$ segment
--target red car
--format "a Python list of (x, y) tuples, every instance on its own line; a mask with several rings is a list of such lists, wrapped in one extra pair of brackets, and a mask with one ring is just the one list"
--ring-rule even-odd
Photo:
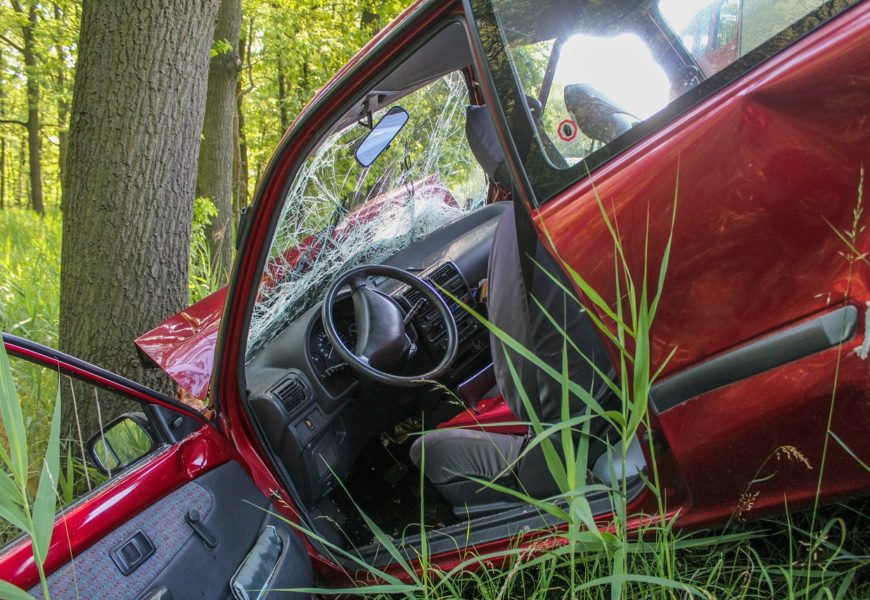
[[(664, 286), (650, 335), (650, 371), (661, 370), (650, 393), (650, 426), (626, 441), (597, 419), (589, 451), (590, 480), (604, 482), (625, 475), (633, 528), (658, 517), (659, 505), (643, 478), (655, 459), (668, 514), (680, 528), (699, 528), (869, 493), (870, 476), (858, 460), (870, 457), (869, 245), (861, 205), (862, 167), (870, 161), (870, 5), (860, 1), (504, 0), (427, 1), (415, 3), (343, 68), (298, 117), (277, 149), (242, 227), (231, 285), (136, 340), (144, 355), (214, 409), (202, 414), (140, 385), (25, 340), (4, 336), (10, 354), (110, 390), (138, 405), (87, 443), (91, 464), (112, 476), (59, 514), (45, 566), (53, 597), (108, 597), (121, 588), (129, 598), (246, 596), (244, 590), (342, 585), (359, 566), (329, 548), (338, 546), (387, 571), (396, 569), (357, 507), (412, 557), (420, 550), (422, 525), (432, 562), (448, 569), (469, 554), (509, 548), (518, 532), (546, 529), (553, 521), (511, 495), (479, 484), (484, 478), (543, 499), (557, 493), (539, 455), (529, 452), (529, 400), (546, 422), (563, 419), (551, 382), (462, 306), (470, 307), (549, 362), (554, 336), (544, 310), (557, 307), (571, 345), (571, 379), (605, 410), (616, 405), (606, 379), (616, 378), (621, 356), (607, 309), (628, 301), (614, 286), (617, 259), (603, 209), (617, 226), (626, 263), (633, 273), (658, 273), (665, 246), (672, 239)], [(29, 541), (21, 540), (1, 551), (0, 577), (26, 589), (39, 585)], [(610, 495), (590, 493), (588, 502), (601, 524), (610, 521)], [(575, 284), (574, 271), (602, 296), (599, 304)], [(297, 533), (272, 512), (300, 524), (313, 535)], [(566, 289), (578, 295), (586, 310), (565, 299)]]

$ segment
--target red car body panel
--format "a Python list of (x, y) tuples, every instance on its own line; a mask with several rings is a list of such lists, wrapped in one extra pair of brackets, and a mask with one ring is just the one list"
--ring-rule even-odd
[[(135, 340), (137, 347), (174, 380), (187, 393), (200, 400), (206, 399), (214, 364), (214, 352), (228, 290), (224, 287), (177, 314)], [(346, 217), (330, 234), (332, 240), (340, 240), (357, 226), (374, 220), (385, 211), (406, 205), (407, 197), (401, 189), (386, 193), (368, 202)], [(446, 186), (433, 177), (412, 183), (419, 194), (418, 203), (422, 197), (427, 202), (439, 202), (447, 206), (458, 207), (457, 202)], [(301, 257), (316, 255), (320, 249), (317, 236), (311, 235), (287, 252), (284, 258), (289, 267), (294, 268)], [(282, 273), (270, 272), (265, 276), (270, 279), (280, 279)]]
[[(863, 311), (870, 298), (868, 266), (859, 261), (849, 264), (839, 253), (846, 250), (829, 225), (848, 230), (857, 193), (859, 167), (870, 158), (866, 143), (870, 119), (866, 56), (870, 55), (870, 4), (865, 3), (768, 61), (594, 172), (595, 189), (623, 231), (649, 231), (653, 274), (668, 236), (675, 183), (680, 181), (676, 226), (665, 290), (652, 334), (654, 368), (677, 346), (665, 377), (848, 302)], [(459, 7), (458, 2), (417, 2), (366, 46), (311, 102), (284, 137), (263, 178), (231, 284), (140, 339), (140, 346), (193, 394), (203, 398), (214, 358), (213, 388), (218, 428), (209, 425), (103, 488), (61, 516), (49, 550), (48, 573), (69, 560), (69, 544), (76, 554), (158, 499), (215, 466), (237, 459), (248, 469), (258, 487), (291, 516), (295, 505), (266, 455), (243, 406), (245, 332), (271, 237), (271, 222), (284, 197), (284, 186), (335, 114), (409, 46)], [(697, 527), (782, 508), (784, 495), (790, 507), (814, 501), (830, 412), (832, 429), (859, 457), (868, 455), (868, 364), (853, 351), (866, 342), (862, 317), (856, 337), (848, 343), (712, 391), (652, 417), (652, 430), (668, 443), (656, 460), (669, 516), (679, 516), (679, 525)], [(537, 212), (538, 225), (547, 228), (561, 257), (614, 303), (612, 242), (602, 222), (590, 179), (571, 187)], [(824, 501), (868, 490), (870, 477), (828, 437), (827, 464), (821, 491)], [(29, 543), (21, 542), (0, 559), (0, 577), (27, 589), (38, 581)], [(316, 568), (326, 582), (346, 583), (349, 574), (307, 546)], [(625, 236), (626, 253), (636, 278), (643, 272), (643, 236)], [(630, 514), (656, 515), (656, 498), (646, 491), (632, 502)], [(448, 570), (467, 558), (471, 547), (433, 557), (432, 564)], [(501, 539), (472, 549), (482, 553), (504, 550), (515, 542)], [(496, 399), (481, 412), (510, 420)], [(628, 522), (631, 532), (652, 517), (643, 515)], [(484, 85), (483, 93), (493, 104), (493, 91)], [(598, 522), (606, 526), (611, 515), (599, 515)], [(870, 249), (863, 235), (858, 251)], [(387, 570), (404, 577), (397, 565)]]
[[(834, 388), (832, 430), (860, 457), (870, 453), (866, 426), (870, 412), (867, 396), (869, 364), (853, 351), (864, 341), (865, 306), (869, 300), (870, 266), (844, 259), (849, 250), (834, 230), (849, 231), (857, 202), (860, 170), (870, 157), (867, 143), (870, 119), (867, 61), (870, 50), (870, 5), (860, 5), (718, 93), (571, 188), (539, 210), (538, 223), (548, 229), (562, 258), (614, 303), (613, 244), (601, 218), (596, 192), (622, 231), (643, 232), (649, 222), (651, 280), (658, 276), (659, 260), (667, 242), (677, 180), (679, 199), (667, 278), (652, 333), (653, 370), (676, 348), (663, 373), (665, 377), (847, 303), (859, 307), (858, 335), (851, 342), (762, 373), (692, 399), (659, 415), (657, 421), (689, 492), (682, 512), (685, 523), (700, 525), (726, 521), (732, 516), (775, 506), (803, 504), (815, 496)], [(823, 500), (868, 490), (870, 476), (835, 442), (829, 439), (826, 469), (820, 492)], [(644, 240), (642, 235), (624, 235), (625, 252), (636, 279), (643, 273)], [(858, 252), (870, 251), (867, 235), (859, 236)], [(760, 473), (776, 476), (753, 485)]]
[[(138, 468), (118, 477), (81, 502), (66, 510), (56, 522), (44, 568), (48, 575), (68, 562), (71, 554), (75, 557), (140, 512), (183, 485), (233, 458), (234, 453), (224, 437), (211, 426), (206, 425), (178, 444), (168, 448)], [(8, 551), (0, 562), (0, 578), (26, 590), (39, 583), (39, 576), (29, 539), (23, 539)]]
[(194, 397), (202, 400), (206, 399), (213, 368), (214, 351), (217, 339), (226, 298), (226, 288), (221, 288), (188, 308), (174, 315), (158, 326), (144, 334), (135, 340), (136, 345), (159, 367), (163, 370), (183, 389)]
[[(438, 3), (421, 0), (408, 9), (352, 59), (326, 86), (297, 118), (284, 138), (272, 159), (261, 182), (243, 245), (244, 251), (236, 262), (228, 295), (230, 307), (222, 320), (220, 339), (215, 356), (216, 371), (212, 379), (214, 400), (219, 409), (217, 418), (220, 427), (232, 441), (242, 460), (250, 469), (255, 482), (263, 490), (274, 491), (281, 501), (293, 510), (295, 505), (266, 457), (243, 405), (244, 383), (240, 378), (244, 357), (246, 318), (256, 294), (260, 273), (268, 248), (273, 212), (280, 209), (285, 183), (305, 158), (309, 145), (317, 140), (319, 133), (343, 104), (351, 100), (364, 83), (377, 77), (390, 62), (441, 19), (458, 8), (458, 4), (451, 2)], [(316, 553), (311, 553), (315, 569), (326, 581), (347, 582), (348, 572)], [(378, 52), (372, 52), (372, 47), (388, 36), (393, 39)]]
[(494, 397), (481, 399), (475, 409), (467, 409), (450, 419), (438, 425), (437, 429), (455, 428), (480, 430), (496, 433), (522, 435), (528, 433), (529, 427), (518, 423), (519, 419), (511, 410), (502, 396), (498, 395)]

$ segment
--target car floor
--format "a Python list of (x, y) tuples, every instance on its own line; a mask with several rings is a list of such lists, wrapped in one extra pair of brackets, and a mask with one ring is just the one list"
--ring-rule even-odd
[[(346, 491), (339, 488), (332, 495), (332, 501), (339, 512), (341, 536), (354, 547), (359, 548), (376, 541), (362, 515), (361, 511), (386, 533), (396, 539), (403, 539), (420, 533), (422, 496), (422, 519), (426, 529), (436, 529), (457, 522), (450, 505), (410, 460), (410, 448), (422, 427), (421, 419), (413, 418), (400, 423), (389, 432), (384, 432), (364, 447), (350, 477), (345, 482)], [(449, 419), (459, 409), (443, 405), (427, 416), (427, 422), (436, 423)]]

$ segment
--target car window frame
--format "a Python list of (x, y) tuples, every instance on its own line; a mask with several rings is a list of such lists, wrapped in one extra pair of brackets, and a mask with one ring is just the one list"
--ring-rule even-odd
[[(659, 112), (635, 126), (609, 143), (601, 146), (570, 167), (561, 169), (553, 165), (538, 137), (534, 121), (497, 20), (492, 0), (463, 0), (471, 33), (481, 59), (480, 76), (487, 79), (494, 96), (494, 117), (500, 116), (507, 135), (508, 146), (525, 185), (532, 208), (540, 207), (557, 197), (560, 193), (590, 176), (594, 172), (656, 132), (669, 125), (702, 101), (734, 83), (781, 52), (860, 5), (865, 0), (828, 0), (763, 43), (706, 79), (694, 58), (655, 6), (655, 19), (660, 26), (665, 25), (663, 31), (679, 51), (691, 61), (702, 80), (675, 99)], [(845, 7), (837, 9), (835, 14), (819, 18), (845, 2)], [(526, 156), (519, 156), (519, 147), (529, 147)]]
[[(127, 476), (146, 466), (154, 458), (194, 433), (203, 426), (212, 426), (202, 413), (167, 396), (136, 382), (49, 347), (4, 332), (1, 340), (10, 359), (24, 361), (57, 373), (59, 377), (67, 378), (87, 384), (137, 403), (147, 418), (154, 446), (150, 451), (116, 472), (106, 480), (85, 493), (73, 499), (71, 503), (56, 510), (55, 520), (63, 512), (73, 510), (119, 479)], [(179, 417), (187, 419), (188, 423), (180, 435), (170, 431), (165, 415), (161, 416), (160, 411), (170, 411)], [(23, 533), (0, 547), (0, 554), (4, 553), (21, 539)]]

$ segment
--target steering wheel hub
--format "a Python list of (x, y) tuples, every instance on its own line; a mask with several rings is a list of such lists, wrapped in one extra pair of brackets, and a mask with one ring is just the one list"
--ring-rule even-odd
[[(348, 271), (333, 282), (327, 292), (322, 305), (322, 320), (326, 334), (338, 353), (353, 370), (370, 379), (384, 384), (407, 387), (423, 385), (438, 379), (449, 369), (456, 357), (458, 346), (458, 332), (454, 316), (443, 298), (425, 281), (400, 268), (384, 265), (365, 265)], [(372, 276), (386, 277), (401, 282), (418, 291), (436, 308), (443, 322), (447, 343), (444, 355), (438, 365), (426, 372), (418, 375), (398, 375), (390, 372), (412, 358), (416, 352), (416, 347), (408, 330), (410, 314), (406, 315), (396, 300), (370, 286), (368, 280)], [(350, 349), (344, 342), (338, 332), (333, 315), (333, 308), (338, 298), (339, 291), (346, 286), (350, 286), (357, 332), (356, 348)]]

